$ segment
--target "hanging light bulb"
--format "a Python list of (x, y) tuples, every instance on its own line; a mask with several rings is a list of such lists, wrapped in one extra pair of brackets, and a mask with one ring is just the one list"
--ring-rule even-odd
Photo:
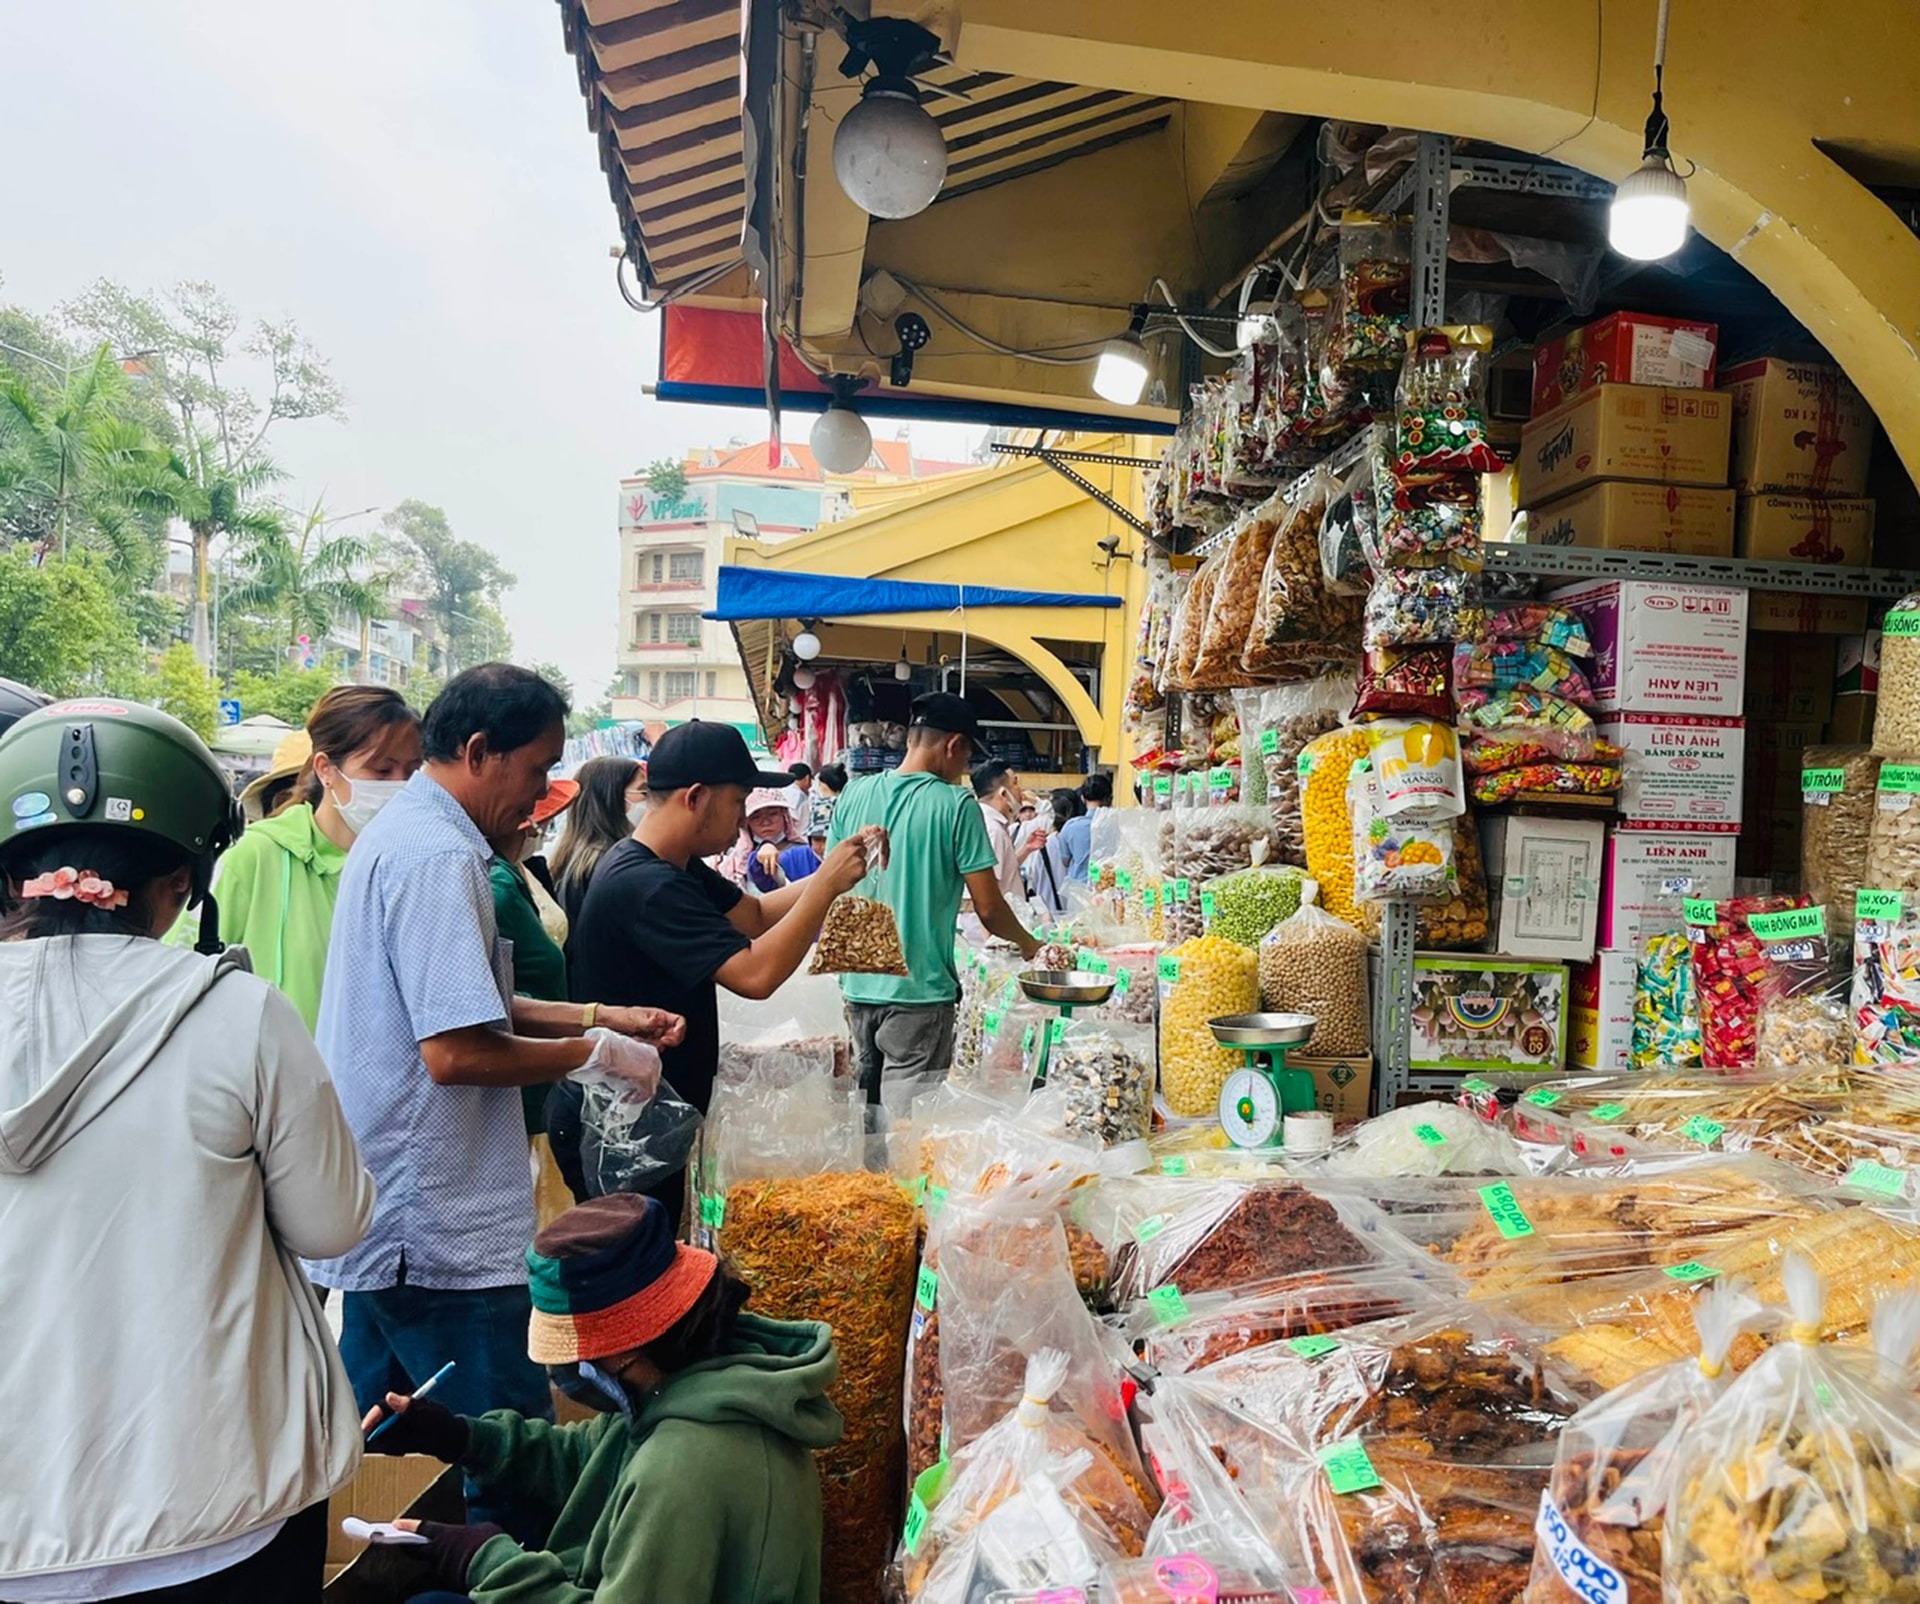
[(1138, 404), (1145, 389), (1150, 370), (1150, 361), (1142, 336), (1146, 314), (1145, 306), (1136, 306), (1127, 332), (1105, 342), (1099, 353), (1091, 386), (1097, 396), (1115, 405), (1130, 406)]
[(911, 681), (913, 671), (908, 657), (906, 645), (904, 639), (901, 654), (894, 666), (894, 676), (897, 681), (903, 683)]
[(803, 662), (810, 662), (820, 655), (822, 648), (821, 641), (811, 629), (805, 629), (792, 641), (792, 649), (795, 656)]
[(817, 682), (817, 676), (814, 670), (804, 666), (794, 668), (790, 680), (797, 691), (806, 691), (812, 689)]
[(866, 83), (859, 103), (847, 112), (835, 134), (833, 149), (834, 171), (845, 193), (864, 211), (880, 219), (908, 218), (926, 209), (938, 195), (947, 173), (948, 149), (938, 123), (920, 104), (920, 93), (909, 78), (881, 76)]
[(809, 441), (811, 450), (823, 469), (834, 474), (852, 474), (864, 467), (871, 456), (872, 440), (870, 429), (857, 412), (843, 401), (835, 400), (817, 419), (810, 432)]
[(1685, 180), (1675, 171), (1669, 151), (1670, 124), (1663, 107), (1663, 76), (1668, 24), (1669, 0), (1661, 0), (1657, 22), (1653, 103), (1645, 131), (1645, 146), (1641, 166), (1620, 182), (1609, 211), (1609, 243), (1615, 251), (1633, 260), (1652, 261), (1670, 256), (1685, 242), (1691, 218)]

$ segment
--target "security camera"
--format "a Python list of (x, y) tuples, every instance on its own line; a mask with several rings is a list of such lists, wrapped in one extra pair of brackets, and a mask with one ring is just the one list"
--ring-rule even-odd
[(1122, 544), (1121, 539), (1117, 534), (1110, 534), (1096, 542), (1098, 546), (1110, 559), (1116, 556)]

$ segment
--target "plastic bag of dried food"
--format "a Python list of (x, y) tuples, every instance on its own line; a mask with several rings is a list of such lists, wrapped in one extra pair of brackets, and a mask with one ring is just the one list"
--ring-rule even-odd
[(1693, 1312), (1700, 1339), (1700, 1353), (1648, 1369), (1584, 1407), (1562, 1429), (1550, 1484), (1540, 1507), (1538, 1543), (1524, 1604), (1583, 1604), (1595, 1598), (1621, 1601), (1660, 1597), (1663, 1524), (1674, 1466), (1685, 1436), (1727, 1388), (1728, 1358), (1738, 1332), (1762, 1313), (1758, 1302), (1743, 1284), (1718, 1278), (1695, 1296)]
[(1055, 1399), (1068, 1373), (1069, 1355), (1044, 1347), (1029, 1357), (1020, 1402), (999, 1423), (916, 1483), (897, 1566), (910, 1604), (968, 1604), (988, 1598), (1015, 1598), (1046, 1590), (1091, 1590), (1104, 1566), (1141, 1553), (1152, 1515), (1147, 1488), (1134, 1485), (1074, 1416), (1056, 1407)]
[(892, 908), (877, 900), (845, 893), (830, 904), (810, 967), (810, 973), (858, 973), (906, 976), (909, 972)]
[(1207, 881), (1199, 889), (1207, 932), (1255, 949), (1271, 928), (1298, 911), (1306, 878), (1302, 871), (1290, 866), (1262, 867), (1239, 871)]
[(1065, 1094), (1065, 1128), (1098, 1139), (1104, 1147), (1146, 1138), (1150, 1130), (1155, 1080), (1155, 1033), (1151, 1025), (1130, 1025), (1099, 1018), (1062, 1019), (1050, 1045), (1047, 1067), (1047, 1085)]
[(1864, 884), (1881, 890), (1920, 891), (1920, 761), (1907, 761), (1898, 756), (1887, 758), (1879, 771)]
[(1528, 1173), (1526, 1161), (1510, 1133), (1463, 1109), (1443, 1104), (1421, 1104), (1398, 1108), (1362, 1122), (1343, 1138), (1326, 1160), (1327, 1173), (1340, 1176), (1473, 1175), (1511, 1175)]
[(1384, 810), (1381, 782), (1370, 759), (1361, 759), (1354, 765), (1349, 777), (1348, 802), (1353, 831), (1356, 900), (1364, 902), (1393, 898), (1427, 899), (1449, 897), (1458, 883), (1453, 853), (1454, 829), (1451, 819), (1432, 823), (1413, 816), (1391, 816)]
[(1306, 843), (1302, 815), (1299, 759), (1303, 750), (1318, 737), (1340, 727), (1343, 711), (1354, 695), (1351, 676), (1329, 674), (1301, 684), (1279, 686), (1269, 693), (1270, 724), (1261, 732), (1257, 754), (1266, 771), (1268, 812), (1276, 845), (1275, 861), (1306, 868)]
[(1376, 517), (1373, 464), (1366, 456), (1348, 474), (1337, 493), (1328, 500), (1320, 528), (1320, 545), (1323, 579), (1327, 589), (1335, 594), (1364, 595), (1372, 583), (1372, 571), (1368, 558), (1368, 544)]
[(1827, 907), (1829, 930), (1836, 944), (1851, 944), (1856, 897), (1864, 881), (1870, 843), (1880, 762), (1865, 746), (1812, 746), (1802, 753), (1801, 794), (1803, 807), (1802, 888), (1811, 902)]
[(1809, 1067), (1846, 1065), (1852, 1058), (1852, 1026), (1849, 1002), (1850, 976), (1836, 960), (1838, 947), (1827, 938), (1825, 908), (1814, 907), (1750, 916), (1749, 927), (1762, 941), (1755, 1062), (1766, 1067)]
[(1379, 573), (1367, 599), (1361, 641), (1366, 650), (1453, 642), (1477, 636), (1483, 624), (1482, 575), (1478, 568), (1462, 566), (1457, 557), (1439, 563), (1390, 567)]
[(1173, 622), (1165, 684), (1168, 691), (1193, 689), (1193, 671), (1199, 657), (1207, 623), (1214, 589), (1220, 573), (1221, 559), (1217, 557), (1208, 561), (1195, 571), (1177, 605)]
[(1277, 518), (1250, 516), (1230, 538), (1220, 559), (1219, 575), (1212, 585), (1207, 619), (1189, 679), (1195, 688), (1229, 687), (1246, 682), (1241, 658), (1260, 603), (1260, 587), (1279, 527)]
[(1502, 472), (1505, 465), (1486, 437), (1486, 380), (1494, 333), (1484, 325), (1410, 329), (1396, 394), (1397, 432), (1396, 477), (1403, 494), (1450, 479)]
[(1363, 655), (1352, 715), (1356, 718), (1384, 716), (1452, 720), (1455, 711), (1452, 684), (1452, 651), (1445, 645), (1370, 650)]
[(1301, 808), (1308, 872), (1319, 884), (1321, 905), (1334, 915), (1358, 926), (1361, 916), (1355, 893), (1355, 869), (1351, 823), (1347, 810), (1347, 789), (1353, 763), (1368, 753), (1368, 743), (1364, 726), (1333, 731), (1312, 741), (1302, 751), (1298, 761)]
[[(1769, 945), (1809, 942), (1816, 910), (1807, 909), (1803, 899), (1795, 897), (1752, 897), (1723, 900), (1689, 899), (1682, 905), (1692, 947), (1694, 985), (1699, 1001), (1703, 1059), (1708, 1069), (1746, 1069), (1755, 1064), (1759, 1007), (1762, 998)], [(1826, 945), (1823, 922), (1817, 938), (1821, 963), (1825, 961)]]
[(1270, 1011), (1304, 1013), (1317, 1019), (1315, 1032), (1297, 1052), (1306, 1055), (1343, 1058), (1362, 1057), (1371, 1051), (1366, 938), (1357, 928), (1309, 903), (1267, 935), (1259, 951), (1261, 1004)]
[(1273, 499), (1254, 516), (1268, 515), (1280, 520), (1259, 591), (1259, 607), (1243, 653), (1243, 667), (1252, 674), (1267, 674), (1292, 665), (1293, 659), (1284, 652), (1272, 656), (1272, 650), (1306, 642), (1322, 657), (1337, 656), (1347, 649), (1359, 617), (1359, 599), (1328, 594), (1321, 568), (1318, 533), (1327, 503), (1338, 491), (1338, 483), (1324, 471), (1313, 474), (1288, 500)]
[(1584, 621), (1569, 609), (1553, 603), (1514, 603), (1493, 611), (1487, 620), (1486, 637), (1495, 640), (1512, 640), (1534, 645), (1556, 648), (1576, 657), (1586, 658), (1592, 656), (1592, 647)]
[(1160, 1024), (1159, 1064), (1162, 1090), (1174, 1115), (1189, 1118), (1214, 1114), (1225, 1078), (1242, 1063), (1242, 1056), (1218, 1044), (1207, 1022), (1216, 1017), (1258, 1010), (1258, 959), (1252, 951), (1222, 937), (1202, 935), (1177, 945), (1159, 958)]
[(1405, 352), (1411, 294), (1411, 238), (1406, 219), (1349, 210), (1341, 215), (1338, 245), (1340, 276), (1331, 311), (1322, 384), (1330, 398), (1358, 383), (1370, 384), (1372, 375), (1398, 372)]
[(1462, 736), (1462, 756), (1470, 775), (1481, 776), (1533, 765), (1564, 762), (1601, 764), (1617, 768), (1624, 762), (1624, 749), (1594, 735), (1582, 736), (1560, 731), (1519, 729), (1503, 735), (1471, 733)]
[(1676, 1452), (1665, 1533), (1664, 1596), (1678, 1604), (1744, 1604), (1748, 1601), (1811, 1599), (1858, 1604), (1909, 1604), (1920, 1599), (1920, 1569), (1912, 1561), (1920, 1540), (1920, 1407), (1909, 1388), (1821, 1343), (1827, 1284), (1810, 1262), (1794, 1254), (1787, 1262), (1784, 1281), (1791, 1319), (1787, 1335), (1735, 1380), (1683, 1437)]
[(1920, 753), (1920, 592), (1896, 602), (1884, 619), (1882, 629), (1880, 694), (1875, 711), (1872, 749), (1875, 754), (1894, 762), (1905, 761), (1905, 755)]

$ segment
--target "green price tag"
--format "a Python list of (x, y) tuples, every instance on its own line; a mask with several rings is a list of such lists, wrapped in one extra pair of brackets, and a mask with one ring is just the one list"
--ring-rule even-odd
[(1170, 796), (1172, 788), (1172, 781), (1170, 776), (1162, 774), (1154, 776), (1153, 785), (1154, 795), (1159, 798), (1165, 798)]
[(1905, 1197), (1907, 1188), (1907, 1171), (1871, 1160), (1863, 1160), (1856, 1163), (1844, 1178), (1844, 1185), (1893, 1197)]
[(1446, 1141), (1446, 1136), (1430, 1123), (1422, 1123), (1413, 1127), (1413, 1133), (1418, 1140), (1427, 1145), (1443, 1145)]
[(1802, 769), (1802, 794), (1827, 794), (1840, 792), (1844, 789), (1845, 773), (1843, 768), (1820, 767)]
[(1479, 1196), (1502, 1236), (1508, 1240), (1533, 1235), (1534, 1228), (1518, 1201), (1509, 1182), (1501, 1182), (1479, 1188)]
[(1106, 974), (1111, 971), (1110, 961), (1103, 955), (1090, 953), (1081, 955), (1077, 966), (1080, 970), (1091, 973)]
[(1176, 1176), (1188, 1174), (1191, 1169), (1191, 1160), (1186, 1155), (1173, 1155), (1162, 1158), (1160, 1167), (1163, 1175)]
[(1209, 924), (1214, 920), (1216, 908), (1216, 898), (1214, 893), (1210, 891), (1203, 891), (1199, 899), (1203, 921)]
[(1909, 793), (1920, 792), (1920, 765), (1910, 764), (1887, 764), (1882, 767), (1879, 779), (1879, 790), (1886, 792), (1896, 792)]
[(1277, 753), (1279, 746), (1279, 732), (1275, 729), (1269, 728), (1261, 731), (1259, 745), (1263, 755), (1272, 756)]
[(1157, 970), (1159, 980), (1164, 983), (1174, 983), (1178, 981), (1181, 967), (1181, 958), (1171, 955), (1163, 955), (1158, 959)]
[(1689, 897), (1683, 900), (1683, 917), (1688, 925), (1703, 928), (1712, 926), (1716, 921), (1716, 904), (1713, 899), (1693, 898)]
[(1468, 1077), (1461, 1082), (1462, 1091), (1474, 1094), (1482, 1094), (1492, 1092), (1494, 1088), (1492, 1083), (1480, 1077)]
[(1296, 1354), (1306, 1360), (1320, 1357), (1339, 1348), (1342, 1344), (1335, 1338), (1324, 1335), (1308, 1335), (1285, 1340), (1285, 1345)]
[(1232, 768), (1225, 766), (1218, 766), (1211, 769), (1209, 776), (1209, 787), (1215, 789), (1223, 789), (1230, 788), (1234, 777)]
[(1004, 1009), (994, 1008), (986, 1011), (983, 1017), (983, 1029), (987, 1035), (997, 1035), (1004, 1018)]
[(1168, 1284), (1155, 1289), (1149, 1293), (1147, 1301), (1155, 1317), (1163, 1324), (1174, 1324), (1187, 1318), (1190, 1311), (1176, 1285)]
[(1022, 1047), (1023, 1056), (1030, 1056), (1034, 1048), (1036, 1037), (1036, 1027), (1030, 1023), (1023, 1032)]
[(1150, 915), (1154, 914), (1159, 906), (1160, 895), (1158, 889), (1152, 886), (1146, 886), (1142, 893), (1144, 910)]
[(1162, 1232), (1170, 1222), (1165, 1214), (1155, 1214), (1144, 1219), (1136, 1226), (1134, 1234), (1139, 1242), (1145, 1243)]
[(1610, 1123), (1619, 1119), (1627, 1109), (1623, 1102), (1608, 1102), (1594, 1106), (1590, 1111), (1591, 1117), (1604, 1123)]
[(1131, 891), (1133, 887), (1133, 878), (1130, 871), (1122, 870), (1115, 870), (1115, 882), (1117, 889), (1123, 892)]
[(1561, 1100), (1562, 1092), (1541, 1086), (1526, 1093), (1524, 1099), (1527, 1103), (1544, 1108), (1551, 1108)]
[(1177, 877), (1171, 882), (1172, 894), (1172, 900), (1183, 904), (1191, 900), (1191, 883), (1189, 878), (1183, 877)]
[(1129, 970), (1123, 968), (1116, 974), (1115, 989), (1117, 995), (1124, 997), (1130, 988), (1131, 979)]
[(929, 1215), (935, 1214), (943, 1207), (948, 1195), (948, 1191), (946, 1187), (930, 1183), (927, 1190), (928, 1208)]
[(724, 1226), (726, 1203), (724, 1193), (709, 1193), (702, 1199), (701, 1214), (703, 1223), (716, 1230)]
[(1683, 1283), (1692, 1283), (1706, 1280), (1721, 1274), (1716, 1268), (1704, 1264), (1696, 1260), (1691, 1260), (1681, 1264), (1665, 1267), (1664, 1273), (1669, 1277)]
[(924, 1536), (932, 1504), (937, 1501), (948, 1473), (948, 1462), (944, 1458), (915, 1479), (911, 1492), (909, 1510), (903, 1530), (904, 1545), (909, 1555), (917, 1553)]
[(1703, 1146), (1710, 1146), (1724, 1133), (1725, 1125), (1704, 1115), (1696, 1115), (1686, 1121), (1681, 1128), (1681, 1135)]
[(929, 1181), (928, 1175), (922, 1174), (915, 1177), (908, 1187), (910, 1197), (917, 1207), (925, 1202)]
[(1051, 1046), (1057, 1046), (1061, 1044), (1064, 1038), (1067, 1021), (1064, 1017), (1054, 1019), (1049, 1025), (1049, 1040)]
[(1882, 625), (1882, 637), (1902, 637), (1920, 635), (1920, 611), (1906, 610), (1894, 610), (1887, 614)]
[(1303, 780), (1309, 777), (1312, 771), (1314, 762), (1313, 756), (1309, 750), (1303, 748), (1296, 761), (1296, 777)]
[(1321, 1449), (1319, 1457), (1332, 1489), (1336, 1494), (1347, 1494), (1379, 1487), (1381, 1482), (1363, 1444), (1356, 1436)]
[(935, 1307), (937, 1291), (937, 1272), (929, 1266), (922, 1266), (918, 1274), (916, 1289), (916, 1303), (923, 1309), (930, 1311)]
[(1825, 907), (1812, 907), (1771, 913), (1756, 913), (1748, 916), (1748, 925), (1754, 935), (1766, 942), (1823, 937), (1825, 933)]
[(1861, 888), (1856, 895), (1856, 918), (1860, 920), (1889, 921), (1898, 919), (1902, 913), (1903, 899), (1902, 892), (1896, 891)]

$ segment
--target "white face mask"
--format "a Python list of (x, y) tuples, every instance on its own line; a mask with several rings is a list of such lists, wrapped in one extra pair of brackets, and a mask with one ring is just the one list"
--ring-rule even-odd
[(647, 801), (643, 799), (628, 804), (626, 811), (626, 818), (631, 825), (637, 827), (641, 824), (646, 814), (648, 805)]
[(404, 790), (408, 781), (352, 780), (341, 774), (340, 779), (348, 788), (348, 797), (344, 801), (334, 797), (336, 807), (343, 821), (356, 836), (362, 833), (380, 811)]

